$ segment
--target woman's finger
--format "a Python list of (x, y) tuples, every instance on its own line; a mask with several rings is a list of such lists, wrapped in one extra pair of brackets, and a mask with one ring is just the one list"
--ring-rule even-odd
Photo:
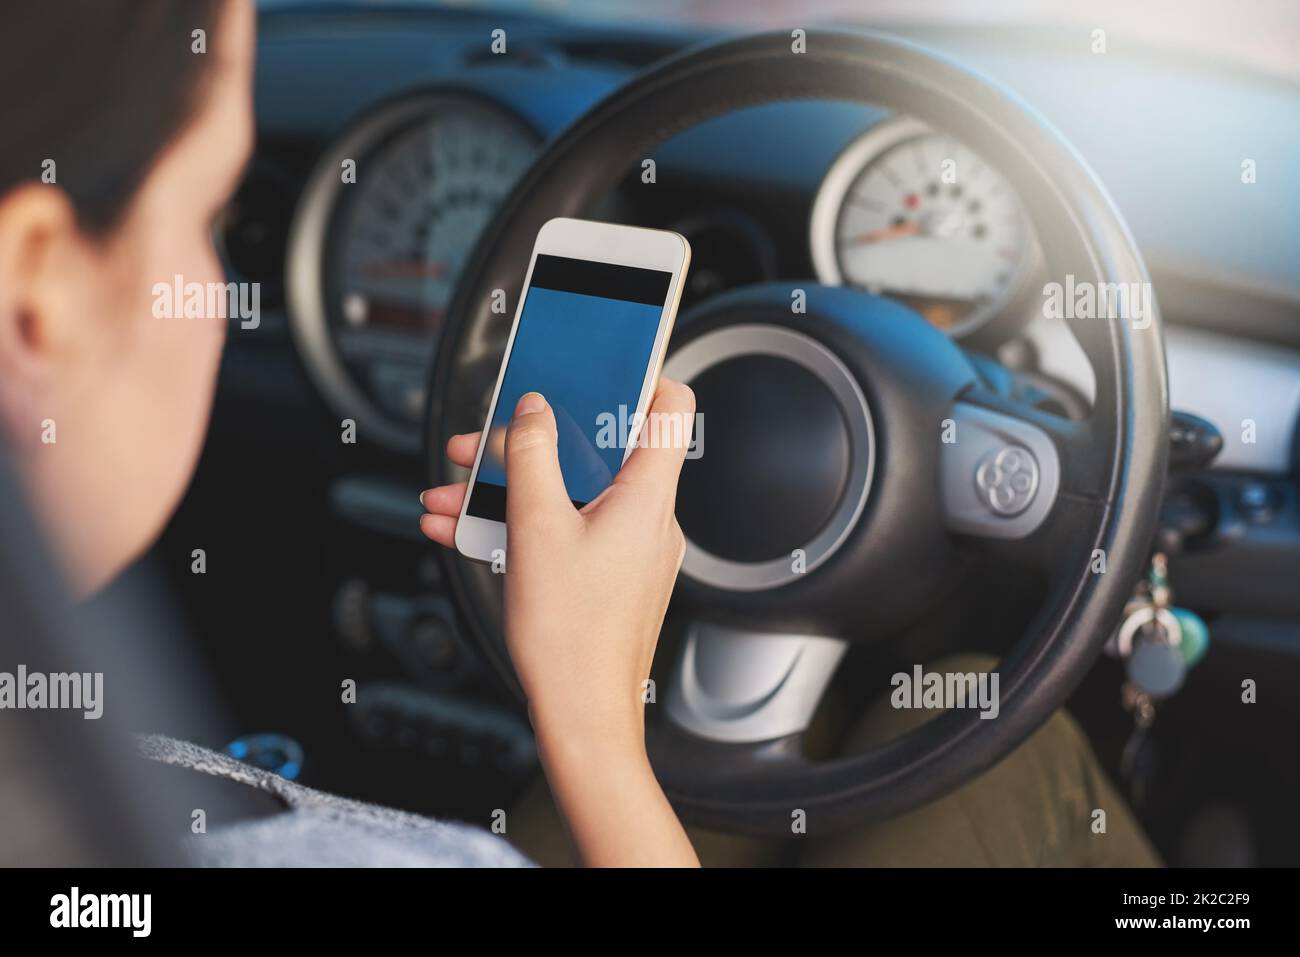
[(450, 515), (426, 513), (420, 517), (420, 529), (428, 538), (446, 547), (455, 548), (455, 532), (457, 524), (457, 517)]
[(670, 502), (675, 499), (678, 479), (692, 436), (696, 409), (694, 393), (687, 385), (661, 376), (658, 389), (643, 428), (643, 435), (615, 479), (615, 483), (640, 486)]
[(577, 514), (568, 495), (559, 462), (557, 425), (553, 409), (540, 393), (528, 392), (519, 398), (505, 438), (506, 479), (509, 492), (506, 502), (506, 520), (510, 542), (549, 534), (565, 519), (577, 519)]
[(420, 494), (420, 501), (427, 512), (440, 515), (459, 516), (467, 488), (467, 483), (461, 482), (437, 487), (426, 490)]
[(481, 431), (454, 435), (447, 442), (447, 454), (450, 461), (458, 466), (469, 468), (473, 466), (476, 457), (481, 435)]

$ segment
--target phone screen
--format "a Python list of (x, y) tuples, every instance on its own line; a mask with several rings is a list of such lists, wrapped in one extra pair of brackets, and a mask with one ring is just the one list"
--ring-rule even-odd
[(591, 501), (612, 482), (624, 459), (628, 437), (666, 303), (672, 278), (671, 272), (538, 254), (534, 266), (467, 512), (471, 516), (505, 522), (507, 483), (503, 457), (504, 435), (520, 397), (531, 390), (542, 393), (554, 411), (557, 424), (559, 461), (569, 497), (578, 508)]

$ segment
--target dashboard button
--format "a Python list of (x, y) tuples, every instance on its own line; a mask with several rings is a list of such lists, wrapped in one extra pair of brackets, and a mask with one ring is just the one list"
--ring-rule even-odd
[(1022, 513), (1032, 504), (1038, 488), (1040, 475), (1038, 463), (1032, 452), (1022, 446), (1006, 445), (1001, 448), (992, 450), (981, 459), (975, 471), (975, 482), (980, 498), (992, 512), (1000, 516), (1011, 517)]
[(1255, 524), (1265, 524), (1273, 520), (1279, 506), (1279, 497), (1274, 489), (1265, 483), (1256, 481), (1249, 481), (1240, 488), (1237, 495), (1237, 505), (1246, 521)]

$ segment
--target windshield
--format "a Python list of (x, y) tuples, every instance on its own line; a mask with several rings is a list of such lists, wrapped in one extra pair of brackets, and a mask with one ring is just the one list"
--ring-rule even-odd
[[(873, 0), (638, 0), (324, 0), (312, 0), (312, 6), (429, 6), (480, 12), (511, 11), (573, 17), (580, 20), (740, 29), (771, 29), (839, 23), (901, 28), (965, 26), (1064, 28), (1106, 31), (1108, 45), (1160, 47), (1300, 80), (1300, 4), (1293, 0), (1111, 0)], [(259, 7), (270, 9), (304, 5), (305, 0), (259, 0)]]

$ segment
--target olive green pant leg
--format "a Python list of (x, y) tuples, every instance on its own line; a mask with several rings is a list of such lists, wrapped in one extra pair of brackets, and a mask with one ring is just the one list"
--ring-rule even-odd
[[(704, 866), (763, 866), (790, 862), (792, 848), (807, 866), (1156, 866), (1160, 861), (1124, 801), (1110, 783), (1076, 722), (1060, 711), (1022, 745), (992, 769), (945, 797), (907, 814), (823, 837), (817, 834), (815, 819), (809, 821), (809, 835), (792, 841), (767, 841), (690, 827), (686, 830)], [(543, 866), (575, 866), (578, 862), (543, 777), (539, 774), (507, 819), (507, 835), (516, 847)], [(935, 712), (893, 709), (885, 694), (857, 721), (844, 750), (852, 753), (897, 736), (935, 716)], [(962, 656), (939, 661), (928, 670), (944, 672), (978, 672), (997, 668), (994, 658)], [(1094, 833), (1094, 810), (1105, 811), (1105, 833)]]
[[(809, 820), (810, 838), (801, 863), (815, 866), (1159, 866), (1160, 860), (1126, 803), (1109, 780), (1077, 723), (1062, 709), (995, 767), (946, 796), (905, 814), (821, 838), (815, 834), (815, 821)], [(892, 708), (887, 696), (876, 701), (857, 723), (844, 750), (853, 753), (894, 738), (938, 715), (937, 711)], [(940, 674), (996, 671), (996, 659), (968, 654), (940, 660), (926, 669)]]
[[(507, 837), (515, 847), (535, 862), (545, 867), (576, 867), (580, 862), (556, 808), (544, 775), (538, 774), (507, 818)], [(729, 834), (688, 826), (686, 832), (703, 867), (744, 867), (767, 866), (790, 862), (790, 849), (781, 842)], [(629, 828), (637, 826), (635, 821), (628, 821)]]

